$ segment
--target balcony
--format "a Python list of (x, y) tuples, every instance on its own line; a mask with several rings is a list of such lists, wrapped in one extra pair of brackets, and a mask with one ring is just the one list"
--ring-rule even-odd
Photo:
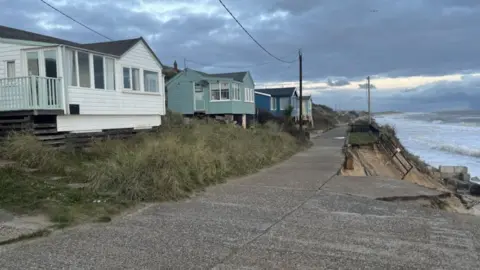
[(0, 79), (0, 111), (13, 111), (36, 110), (63, 110), (63, 87), (61, 78), (54, 78), (34, 76), (29, 76), (27, 77), (20, 77)]

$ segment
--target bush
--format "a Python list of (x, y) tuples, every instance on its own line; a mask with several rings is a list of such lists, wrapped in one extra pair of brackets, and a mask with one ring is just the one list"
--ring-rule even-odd
[(92, 191), (96, 193), (113, 192), (118, 196), (130, 200), (165, 200), (181, 198), (193, 190), (212, 184), (224, 181), (227, 177), (249, 173), (283, 159), (289, 156), (298, 150), (300, 146), (294, 138), (285, 133), (277, 131), (273, 126), (257, 129), (241, 129), (230, 125), (193, 123), (192, 125), (170, 130), (166, 132), (146, 135), (135, 144), (118, 143), (116, 147), (110, 149), (111, 153), (107, 158), (89, 164), (86, 170)]
[(0, 147), (1, 149), (1, 158), (9, 160), (13, 160), (21, 164), (22, 166), (30, 168), (39, 168), (50, 171), (57, 172), (63, 171), (65, 164), (65, 159), (61, 152), (51, 147), (46, 146), (42, 142), (38, 141), (36, 137), (27, 133), (20, 132), (16, 133), (11, 133), (2, 143)]

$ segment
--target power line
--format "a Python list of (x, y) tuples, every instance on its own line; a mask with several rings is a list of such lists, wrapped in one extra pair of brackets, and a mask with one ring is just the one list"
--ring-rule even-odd
[[(265, 62), (247, 66), (231, 66), (217, 65), (202, 63), (197, 61), (186, 59), (185, 60), (185, 61), (191, 63), (199, 65), (206, 67), (222, 68), (237, 69), (246, 69), (250, 68), (257, 67), (269, 64), (274, 63), (274, 61)], [(288, 68), (290, 68), (292, 63), (296, 62), (297, 60), (297, 59), (290, 63), (289, 64)]]
[(80, 22), (75, 19), (67, 14), (66, 14), (58, 9), (47, 2), (43, 0), (39, 0), (51, 8), (55, 10), (63, 15), (68, 18), (80, 25), (97, 34), (107, 39), (108, 40), (112, 41), (112, 39), (102, 34), (95, 30)]
[(292, 63), (296, 61), (296, 59), (292, 61), (286, 61), (282, 59), (279, 58), (271, 53), (256, 40), (243, 26), (232, 13), (226, 6), (223, 2), (224, 1), (220, 0), (219, 1), (226, 10), (237, 23), (252, 40), (263, 50), (272, 57), (281, 62), (288, 63)]

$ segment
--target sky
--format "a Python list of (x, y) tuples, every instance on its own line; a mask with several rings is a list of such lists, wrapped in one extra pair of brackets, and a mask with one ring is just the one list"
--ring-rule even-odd
[[(296, 60), (300, 48), (303, 54), (303, 87), (305, 94), (312, 95), (314, 102), (341, 109), (367, 109), (365, 84), (367, 75), (371, 77), (372, 110), (430, 111), (468, 109), (480, 109), (480, 49), (480, 0), (474, 0), (223, 0), (223, 2), (258, 42), (274, 55), (287, 61)], [(298, 86), (298, 62), (290, 63), (279, 62), (260, 49), (241, 29), (217, 0), (44, 0), (60, 10), (112, 39), (125, 39), (143, 36), (164, 64), (171, 65), (176, 59), (181, 69), (185, 66), (207, 72), (219, 72), (250, 71), (258, 88), (286, 86)], [(60, 14), (38, 0), (0, 0), (0, 24), (83, 43), (107, 41), (101, 37)]]

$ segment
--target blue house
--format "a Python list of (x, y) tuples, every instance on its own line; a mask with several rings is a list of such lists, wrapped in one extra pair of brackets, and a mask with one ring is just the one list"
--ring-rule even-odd
[[(255, 89), (259, 96), (262, 94), (269, 95), (270, 97), (270, 105), (269, 111), (274, 115), (279, 117), (284, 116), (285, 111), (289, 106), (293, 107), (292, 117), (298, 119), (299, 109), (299, 101), (297, 92), (295, 87), (285, 87), (283, 88), (275, 88)], [(259, 103), (256, 108), (260, 109), (267, 108), (259, 97)]]
[(256, 91), (255, 92), (255, 106), (258, 114), (261, 111), (270, 112), (271, 110), (271, 95), (269, 94), (264, 93)]
[(222, 118), (235, 121), (245, 127), (247, 126), (247, 122), (254, 120), (255, 111), (254, 82), (248, 70), (244, 72), (224, 73), (210, 74), (187, 68), (176, 75), (170, 80), (166, 84), (168, 99), (168, 108), (172, 111), (188, 116), (199, 115), (206, 115), (212, 117), (222, 117)]

